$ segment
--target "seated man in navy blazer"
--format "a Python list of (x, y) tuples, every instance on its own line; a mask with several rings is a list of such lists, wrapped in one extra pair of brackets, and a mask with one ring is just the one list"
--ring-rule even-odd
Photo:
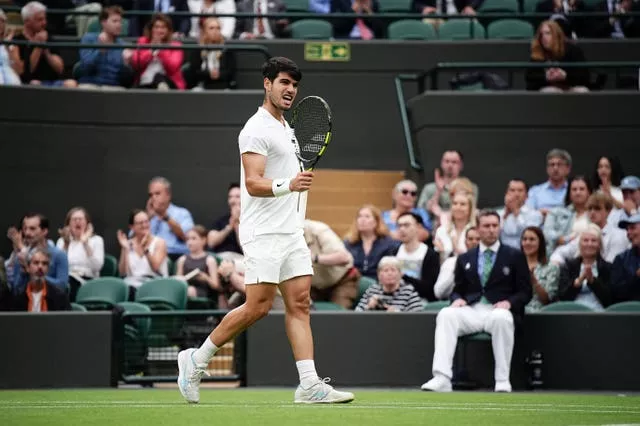
[(524, 313), (524, 307), (532, 297), (530, 274), (525, 257), (520, 251), (500, 243), (499, 239), (500, 227), (500, 218), (496, 211), (484, 210), (478, 215), (478, 230), (480, 237), (480, 245), (459, 256), (456, 263), (454, 289), (450, 297), (452, 304), (438, 312), (436, 321), (434, 358), (432, 368), (433, 378), (423, 385), (421, 390), (443, 392), (451, 391), (452, 364), (458, 337), (483, 331), (491, 334), (495, 365), (495, 392), (511, 392), (510, 366), (514, 343), (514, 335), (515, 323), (521, 320)]

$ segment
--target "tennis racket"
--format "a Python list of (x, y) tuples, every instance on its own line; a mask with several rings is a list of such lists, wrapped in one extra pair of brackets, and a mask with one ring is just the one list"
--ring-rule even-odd
[(296, 106), (293, 111), (293, 115), (291, 123), (298, 146), (297, 155), (301, 163), (301, 171), (312, 171), (324, 153), (331, 139), (332, 133), (332, 114), (329, 106), (325, 100), (317, 96), (309, 96), (302, 99)]

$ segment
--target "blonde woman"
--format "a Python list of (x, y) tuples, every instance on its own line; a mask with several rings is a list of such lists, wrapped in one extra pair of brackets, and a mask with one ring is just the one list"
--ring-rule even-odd
[(435, 249), (440, 252), (441, 262), (452, 255), (456, 256), (467, 251), (465, 240), (465, 234), (468, 228), (476, 225), (476, 213), (475, 200), (472, 194), (467, 192), (457, 192), (452, 199), (451, 218), (449, 223), (438, 227), (435, 234), (434, 245)]
[(380, 210), (376, 207), (372, 205), (364, 205), (358, 211), (355, 219), (346, 235), (345, 242), (345, 246), (354, 258), (354, 265), (364, 277), (376, 278), (377, 268), (379, 262), (382, 257), (395, 255), (401, 242), (393, 240), (389, 235), (389, 232), (382, 219)]
[(225, 40), (221, 32), (221, 24), (219, 19), (215, 18), (208, 18), (201, 21), (200, 41), (200, 45), (218, 45), (220, 48), (214, 49), (192, 50), (189, 57), (189, 67), (184, 76), (187, 82), (187, 87), (193, 90), (219, 90), (229, 88), (230, 84), (235, 78), (235, 60), (232, 52), (225, 50), (224, 47)]

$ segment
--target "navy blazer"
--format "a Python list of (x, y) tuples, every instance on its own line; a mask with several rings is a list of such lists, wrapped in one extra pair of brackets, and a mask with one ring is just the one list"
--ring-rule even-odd
[(517, 249), (501, 244), (488, 280), (483, 289), (478, 272), (478, 258), (479, 246), (457, 257), (454, 277), (455, 283), (453, 291), (450, 297), (451, 301), (462, 298), (470, 305), (477, 303), (484, 296), (489, 302), (494, 303), (507, 299), (511, 305), (511, 311), (516, 321), (520, 321), (524, 313), (524, 308), (532, 297), (532, 287), (529, 269), (524, 255)]

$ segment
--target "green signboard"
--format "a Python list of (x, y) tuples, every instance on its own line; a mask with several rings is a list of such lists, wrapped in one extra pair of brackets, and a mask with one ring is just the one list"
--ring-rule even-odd
[(304, 56), (306, 61), (338, 61), (343, 62), (350, 61), (350, 47), (349, 43), (341, 42), (307, 42), (304, 47), (305, 49)]

